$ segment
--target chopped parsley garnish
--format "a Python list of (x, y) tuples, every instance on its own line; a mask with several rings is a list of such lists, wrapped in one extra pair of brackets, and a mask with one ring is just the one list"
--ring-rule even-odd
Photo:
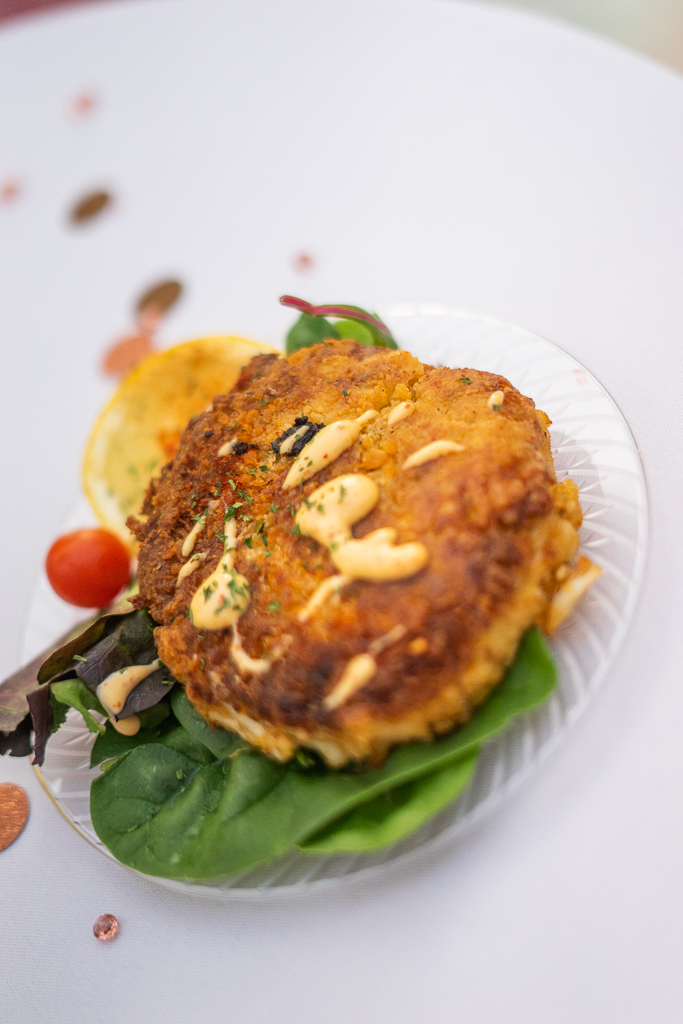
[(347, 493), (347, 488), (342, 484), (340, 488), (340, 496), (338, 500), (340, 504), (344, 499)]
[(344, 390), (343, 391), (343, 395), (344, 397), (348, 397), (349, 393), (348, 391)]
[(80, 655), (74, 655), (72, 660), (76, 660), (80, 662), (86, 662), (87, 660), (88, 659)]
[(459, 380), (467, 384), (471, 384), (472, 382), (470, 378), (465, 377), (461, 377)]
[(252, 537), (250, 536), (244, 539), (244, 545), (251, 549), (252, 547)]
[(298, 524), (295, 524), (292, 528), (291, 533), (296, 536), (300, 536), (301, 532), (300, 528)]
[(268, 398), (264, 396), (261, 400), (260, 405), (261, 408), (267, 404), (269, 400)]
[(263, 465), (258, 468), (263, 472), (267, 472), (269, 468), (267, 465)]
[(276, 601), (269, 604), (268, 609), (271, 612), (275, 612), (279, 610), (280, 608), (280, 601)]
[(271, 504), (270, 507), (270, 511), (274, 513), (276, 513), (279, 509), (279, 505), (275, 504)]
[(235, 482), (233, 479), (229, 479), (228, 482), (234, 493), (236, 486)]

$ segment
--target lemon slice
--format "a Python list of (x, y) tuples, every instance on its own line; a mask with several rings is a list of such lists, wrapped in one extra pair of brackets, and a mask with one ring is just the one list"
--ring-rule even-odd
[(86, 494), (101, 522), (129, 545), (134, 546), (133, 538), (125, 524), (126, 518), (140, 510), (149, 481), (173, 457), (181, 435), (190, 418), (207, 408), (214, 396), (226, 392), (235, 384), (242, 369), (252, 357), (261, 353), (279, 353), (274, 349), (250, 340), (233, 336), (218, 336), (193, 340), (151, 356), (143, 361), (126, 377), (97, 420), (86, 447), (83, 468), (83, 483)]

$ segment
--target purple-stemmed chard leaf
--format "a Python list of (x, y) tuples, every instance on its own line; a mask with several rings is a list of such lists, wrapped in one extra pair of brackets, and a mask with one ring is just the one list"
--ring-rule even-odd
[(389, 329), (377, 315), (369, 313), (359, 307), (343, 304), (331, 304), (315, 306), (305, 300), (289, 295), (282, 295), (279, 300), (282, 305), (295, 309), (305, 316), (325, 318), (330, 317), (355, 321), (364, 325), (369, 329), (375, 346), (396, 349), (398, 346)]

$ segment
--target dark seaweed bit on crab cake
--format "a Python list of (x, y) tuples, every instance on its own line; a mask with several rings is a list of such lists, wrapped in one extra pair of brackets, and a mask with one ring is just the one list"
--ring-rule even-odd
[(140, 544), (138, 606), (147, 607), (156, 621), (159, 654), (205, 719), (237, 733), (272, 757), (285, 762), (301, 747), (314, 749), (333, 767), (364, 759), (377, 764), (394, 744), (437, 736), (466, 721), (503, 676), (526, 629), (542, 622), (561, 579), (576, 556), (581, 515), (576, 487), (570, 480), (557, 483), (550, 452), (547, 417), (503, 377), (478, 370), (425, 366), (411, 354), (339, 340), (302, 350), (288, 358), (258, 355), (245, 368), (235, 387), (187, 425), (174, 460), (150, 486), (140, 519), (128, 520)]

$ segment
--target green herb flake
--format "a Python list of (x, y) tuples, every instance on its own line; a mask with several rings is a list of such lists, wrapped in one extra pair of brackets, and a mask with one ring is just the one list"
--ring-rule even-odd
[(260, 404), (260, 408), (261, 408), (267, 404), (269, 400), (268, 398), (264, 396), (261, 400)]
[(87, 658), (80, 655), (74, 655), (72, 659), (81, 662), (86, 662)]
[(277, 612), (280, 608), (280, 603), (279, 601), (275, 601), (268, 605), (268, 610), (271, 612)]
[(298, 524), (296, 524), (291, 528), (291, 533), (296, 536), (300, 536), (301, 532), (300, 528)]
[(344, 397), (348, 397), (349, 393), (348, 391), (344, 390), (343, 391), (343, 395)]
[(458, 380), (467, 384), (471, 384), (472, 382), (470, 378), (464, 377), (458, 378), (460, 379)]
[(271, 504), (270, 506), (270, 510), (272, 513), (276, 513), (279, 509), (279, 505), (275, 504)]
[(344, 502), (343, 501), (347, 493), (347, 488), (342, 484), (340, 488), (340, 496), (338, 500), (338, 503)]
[(251, 549), (252, 547), (252, 537), (250, 536), (244, 539), (244, 545)]

